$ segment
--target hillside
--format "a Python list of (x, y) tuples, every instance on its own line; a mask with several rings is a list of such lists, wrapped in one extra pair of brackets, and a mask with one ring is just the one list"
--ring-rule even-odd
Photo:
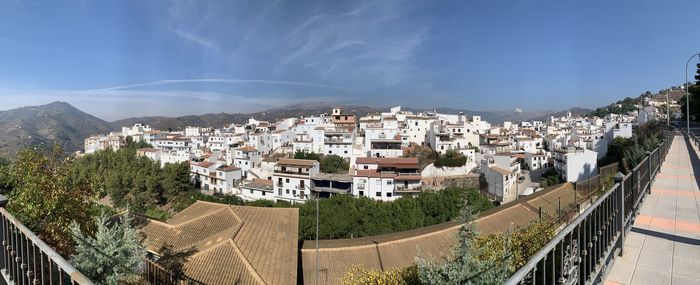
[(593, 112), (593, 110), (584, 108), (577, 107), (573, 107), (566, 110), (550, 113), (540, 117), (535, 118), (534, 120), (544, 121), (548, 121), (550, 117), (561, 117), (566, 116), (570, 111), (572, 116), (580, 116), (582, 117), (592, 112)]
[(77, 151), (83, 148), (85, 138), (93, 134), (108, 133), (112, 128), (111, 124), (79, 110), (65, 102), (54, 102), (46, 105), (25, 107), (0, 112), (0, 156), (11, 158), (22, 148), (32, 146), (51, 146), (55, 141), (63, 144), (66, 151)]
[(181, 130), (188, 126), (217, 127), (221, 127), (233, 123), (247, 123), (249, 118), (255, 118), (256, 120), (275, 121), (283, 118), (316, 116), (325, 113), (329, 114), (333, 108), (338, 107), (342, 108), (344, 113), (351, 113), (359, 116), (363, 116), (369, 113), (385, 111), (385, 109), (380, 109), (368, 107), (349, 106), (337, 105), (329, 103), (300, 103), (253, 113), (244, 114), (240, 113), (232, 114), (225, 113), (183, 116), (177, 117), (142, 117), (125, 119), (112, 122), (112, 125), (116, 128), (123, 126), (130, 126), (136, 123), (141, 123), (149, 125), (153, 128), (164, 130)]
[[(136, 123), (146, 124), (156, 129), (167, 130), (181, 130), (188, 126), (197, 126), (220, 127), (233, 123), (246, 123), (250, 117), (258, 120), (273, 121), (285, 118), (314, 116), (325, 113), (330, 113), (333, 108), (340, 107), (344, 113), (351, 113), (357, 116), (364, 116), (371, 113), (387, 112), (390, 107), (375, 108), (377, 107), (340, 105), (322, 102), (320, 103), (300, 103), (253, 113), (244, 114), (240, 113), (232, 114), (224, 113), (182, 116), (178, 117), (142, 117), (123, 119), (111, 123), (116, 128), (123, 126), (130, 126)], [(519, 122), (547, 118), (553, 114), (565, 113), (569, 110), (553, 113), (548, 111), (536, 112), (494, 111), (477, 111), (462, 109), (441, 107), (432, 109), (410, 108), (403, 108), (404, 110), (416, 112), (435, 111), (442, 113), (457, 114), (461, 112), (470, 117), (476, 115), (494, 124), (499, 124), (505, 121)], [(584, 114), (591, 111), (587, 109), (571, 108), (577, 110), (576, 114)]]

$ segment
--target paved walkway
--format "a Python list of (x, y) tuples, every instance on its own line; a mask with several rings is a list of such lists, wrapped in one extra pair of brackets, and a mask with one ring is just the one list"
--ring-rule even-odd
[(674, 139), (670, 151), (653, 184), (651, 193), (643, 203), (640, 213), (625, 240), (622, 257), (616, 256), (613, 266), (606, 278), (605, 285), (628, 284), (700, 284), (700, 194), (695, 173), (700, 177), (700, 151), (694, 147), (682, 136), (678, 135)]

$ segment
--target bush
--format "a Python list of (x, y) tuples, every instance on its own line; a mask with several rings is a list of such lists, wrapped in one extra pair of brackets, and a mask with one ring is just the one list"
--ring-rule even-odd
[(295, 152), (293, 157), (294, 159), (298, 159), (315, 160), (320, 162), (321, 161), (321, 157), (319, 154), (312, 152), (310, 152), (302, 151), (299, 150)]
[(465, 165), (467, 161), (467, 158), (457, 151), (449, 149), (445, 155), (437, 155), (437, 158), (434, 164), (435, 167), (460, 167)]
[[(366, 197), (357, 198), (347, 195), (336, 195), (319, 201), (320, 222), (319, 233), (319, 239), (335, 239), (367, 236), (402, 231), (450, 221), (459, 216), (464, 201), (481, 211), (489, 209), (493, 207), (490, 201), (476, 190), (453, 187), (449, 187), (435, 192), (422, 192), (416, 197), (405, 196), (390, 202), (377, 201)], [(315, 238), (316, 203), (311, 203), (299, 204), (299, 239), (310, 240)]]
[(349, 163), (343, 158), (337, 155), (327, 155), (322, 158), (320, 162), (320, 171), (326, 173), (336, 173), (347, 174), (349, 169)]

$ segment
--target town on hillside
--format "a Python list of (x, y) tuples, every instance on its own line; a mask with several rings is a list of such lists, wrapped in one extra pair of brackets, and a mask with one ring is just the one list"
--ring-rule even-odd
[(634, 110), (623, 114), (610, 113), (603, 116), (573, 116), (551, 117), (544, 121), (504, 122), (500, 125), (493, 125), (477, 116), (431, 112), (416, 113), (405, 111), (399, 106), (391, 108), (386, 112), (357, 117), (338, 108), (317, 116), (281, 119), (275, 122), (260, 121), (250, 117), (247, 124), (232, 124), (225, 126), (192, 126), (176, 131), (157, 130), (141, 124), (123, 127), (121, 132), (91, 136), (85, 140), (84, 155), (107, 149), (117, 150), (129, 140), (151, 144), (149, 148), (137, 149), (137, 155), (149, 158), (162, 164), (189, 162), (191, 182), (207, 194), (215, 196), (233, 195), (247, 201), (264, 200), (302, 203), (315, 198), (325, 198), (340, 194), (389, 201), (405, 196), (414, 196), (423, 191), (435, 190), (457, 183), (475, 183), (495, 204), (507, 203), (544, 189), (552, 180), (547, 178), (556, 172), (556, 182), (574, 182), (587, 179), (597, 173), (598, 163), (606, 154), (610, 143), (615, 137), (632, 138), (634, 126), (656, 119), (663, 121), (680, 118), (677, 101), (668, 102), (674, 112), (665, 113), (667, 102), (661, 98), (644, 97)]

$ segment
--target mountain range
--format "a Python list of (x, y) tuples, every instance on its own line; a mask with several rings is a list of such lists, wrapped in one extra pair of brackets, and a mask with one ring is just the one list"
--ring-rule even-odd
[[(364, 106), (346, 106), (329, 103), (302, 103), (275, 108), (264, 111), (246, 114), (232, 114), (224, 113), (171, 117), (159, 116), (132, 118), (108, 122), (80, 110), (65, 102), (55, 102), (45, 105), (24, 107), (0, 112), (0, 155), (12, 159), (20, 149), (27, 147), (47, 147), (60, 142), (68, 153), (83, 149), (84, 139), (95, 134), (106, 134), (112, 131), (119, 131), (122, 126), (130, 126), (136, 123), (146, 124), (156, 129), (167, 130), (180, 130), (187, 126), (203, 126), (222, 127), (231, 123), (246, 123), (250, 117), (258, 120), (273, 121), (283, 118), (318, 115), (324, 113), (330, 113), (331, 109), (338, 107), (342, 108), (344, 113), (351, 113), (361, 117), (373, 113), (385, 112), (389, 109)], [(506, 121), (516, 122), (534, 120), (544, 120), (551, 115), (560, 116), (571, 110), (573, 114), (585, 114), (591, 111), (587, 109), (574, 108), (560, 112), (479, 111), (453, 108), (436, 108), (431, 110), (415, 108), (403, 108), (407, 110), (417, 112), (429, 111), (456, 114), (461, 112), (468, 116), (476, 115), (481, 116), (483, 120), (496, 124)]]

